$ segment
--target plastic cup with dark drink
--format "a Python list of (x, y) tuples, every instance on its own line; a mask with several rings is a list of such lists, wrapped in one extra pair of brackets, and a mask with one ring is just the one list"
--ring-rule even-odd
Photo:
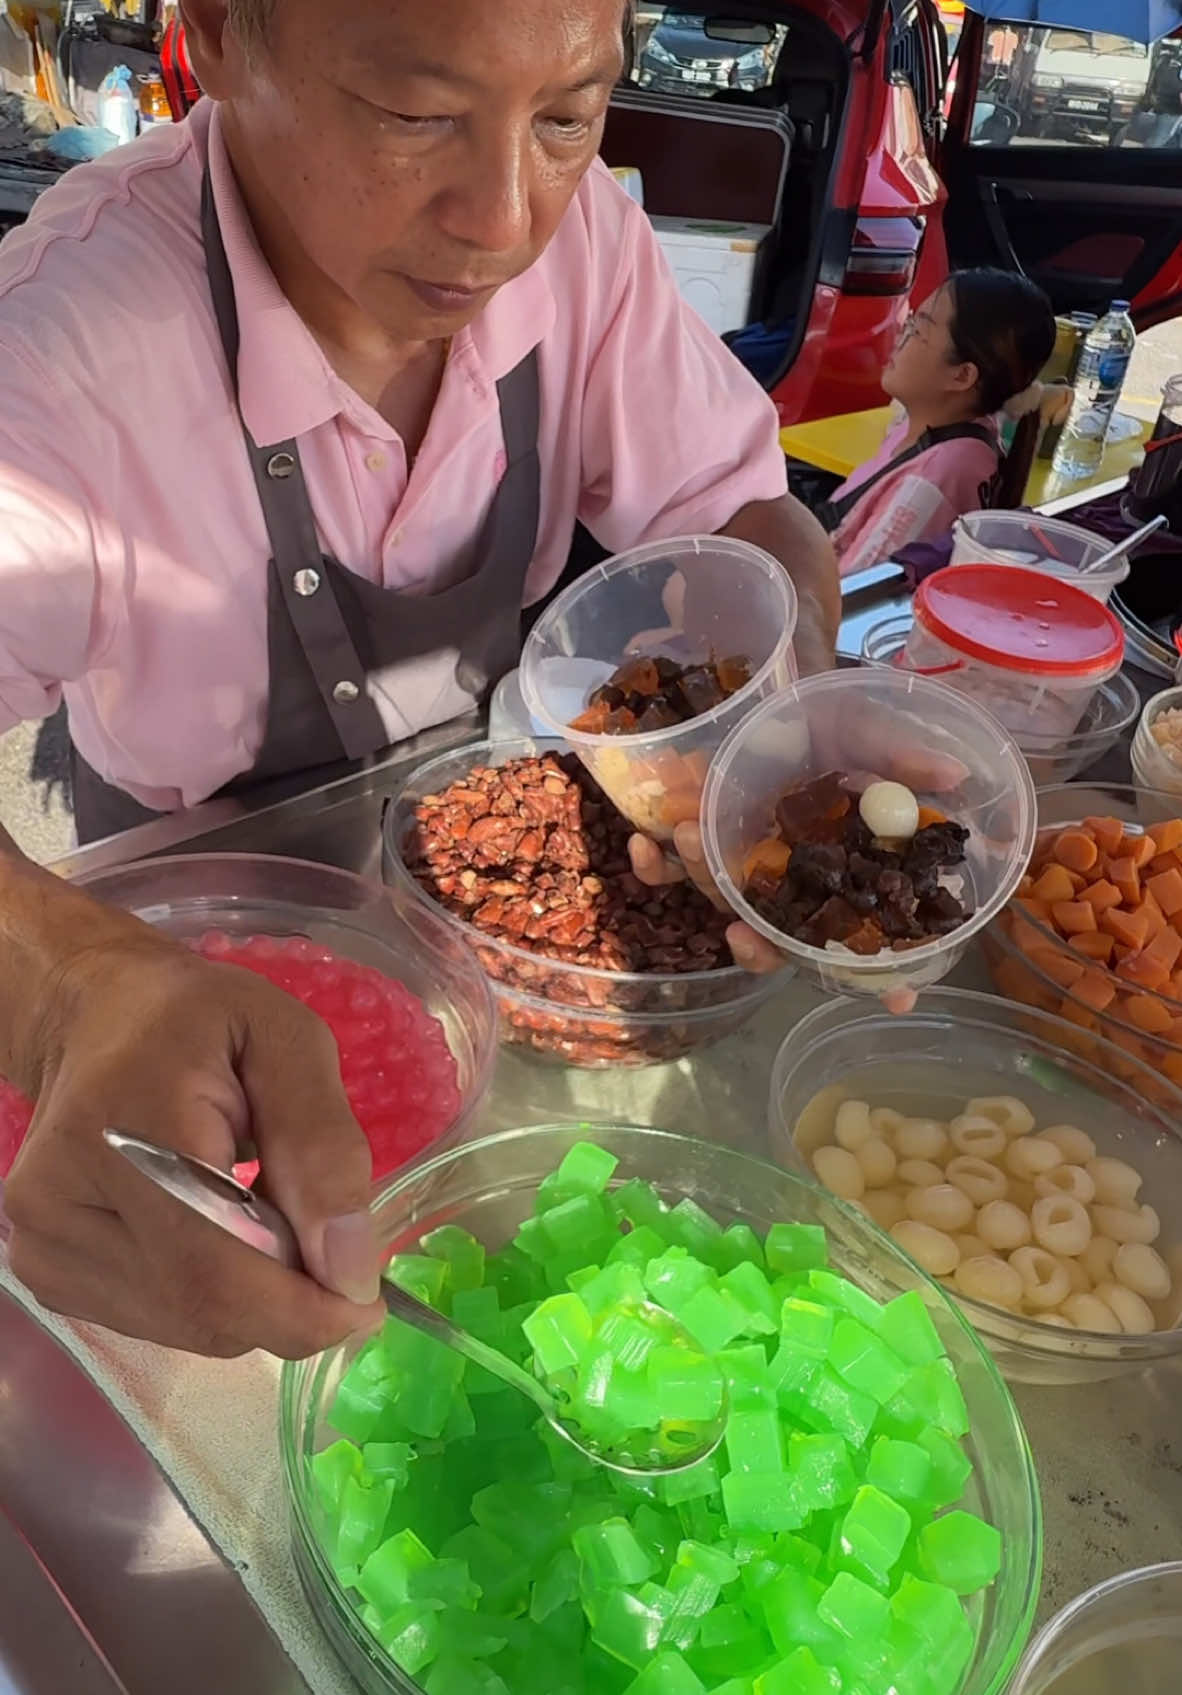
[(1170, 531), (1182, 537), (1182, 376), (1174, 376), (1166, 383), (1162, 404), (1153, 434), (1147, 446), (1144, 461), (1132, 476), (1123, 506), (1126, 517), (1139, 523), (1160, 515), (1166, 516)]

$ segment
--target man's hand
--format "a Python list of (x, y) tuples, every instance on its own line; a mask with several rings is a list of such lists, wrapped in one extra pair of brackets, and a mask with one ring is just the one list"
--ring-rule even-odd
[(719, 533), (754, 544), (781, 561), (798, 592), (799, 612), (793, 648), (802, 677), (833, 668), (841, 613), (840, 574), (831, 541), (813, 515), (791, 495), (785, 495), (778, 500), (748, 504)]
[[(33, 1124), (4, 1190), (13, 1272), (47, 1308), (125, 1333), (206, 1355), (231, 1357), (258, 1347), (289, 1358), (308, 1356), (380, 1321), (378, 1249), (368, 1208), (371, 1177), (370, 1153), (341, 1087), (336, 1046), (327, 1027), (292, 998), (248, 972), (204, 961), (121, 913), (109, 912), (60, 884), (60, 895), (38, 883), (35, 898), (9, 930), (10, 955), (31, 949), (35, 907), (63, 909), (89, 934), (29, 989), (30, 1018), (6, 1010), (4, 1069), (39, 1101)], [(142, 1177), (101, 1139), (107, 1125), (226, 1169), (251, 1145), (264, 1163), (268, 1192), (296, 1228), (308, 1275), (287, 1270), (193, 1214)]]

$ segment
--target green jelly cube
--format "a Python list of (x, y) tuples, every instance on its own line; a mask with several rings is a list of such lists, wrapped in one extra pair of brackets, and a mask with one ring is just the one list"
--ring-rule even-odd
[(761, 1410), (732, 1412), (728, 1418), (725, 1436), (727, 1454), (732, 1473), (755, 1473), (768, 1474), (783, 1470), (785, 1463), (784, 1441), (778, 1411)]
[(520, 1609), (529, 1590), (530, 1573), (524, 1556), (507, 1542), (476, 1524), (469, 1524), (442, 1543), (441, 1556), (463, 1560), (480, 1589), (484, 1605), (497, 1612), (511, 1613)]
[(877, 1331), (883, 1308), (876, 1300), (847, 1279), (828, 1270), (811, 1270), (807, 1279), (814, 1295), (847, 1312), (870, 1330)]
[(715, 1496), (720, 1490), (720, 1477), (715, 1456), (709, 1456), (695, 1464), (680, 1470), (670, 1472), (661, 1478), (659, 1487), (665, 1504), (672, 1507)]
[(918, 1290), (911, 1290), (887, 1303), (881, 1310), (877, 1334), (908, 1365), (917, 1366), (931, 1363), (943, 1357), (946, 1352), (924, 1299)]
[(885, 1579), (899, 1558), (911, 1530), (911, 1519), (905, 1508), (872, 1485), (862, 1485), (840, 1525), (839, 1544), (842, 1560), (852, 1563), (861, 1575), (868, 1574), (875, 1580)]
[(700, 1290), (713, 1282), (713, 1274), (708, 1266), (690, 1255), (684, 1247), (675, 1244), (648, 1263), (644, 1271), (644, 1283), (648, 1294), (654, 1302), (672, 1313), (679, 1313), (690, 1299)]
[(716, 1251), (716, 1259), (724, 1271), (732, 1269), (744, 1261), (750, 1262), (762, 1271), (766, 1269), (766, 1258), (759, 1238), (751, 1227), (743, 1223), (737, 1223), (726, 1229)]
[(573, 1492), (569, 1483), (526, 1484), (505, 1482), (492, 1484), (472, 1496), (471, 1511), (475, 1523), (508, 1543), (536, 1567), (551, 1557), (565, 1540)]
[(429, 1566), (411, 1571), (408, 1584), (410, 1601), (474, 1611), (481, 1596), (480, 1588), (471, 1578), (466, 1562), (453, 1558), (439, 1558)]
[(822, 1361), (828, 1356), (835, 1328), (835, 1316), (832, 1308), (798, 1297), (790, 1297), (782, 1303), (780, 1315), (780, 1331), (785, 1343), (801, 1353)]
[(807, 1646), (802, 1646), (754, 1680), (753, 1695), (842, 1695), (842, 1680), (837, 1672), (821, 1664)]
[(865, 1445), (878, 1413), (878, 1407), (874, 1400), (846, 1383), (826, 1366), (821, 1369), (802, 1396), (781, 1397), (786, 1409), (800, 1423), (818, 1433), (832, 1432), (840, 1435), (857, 1451)]
[(494, 1346), (499, 1345), (504, 1328), (504, 1319), (498, 1292), (493, 1286), (484, 1286), (474, 1289), (454, 1290), (450, 1312), (454, 1321), (472, 1334)]
[(828, 1362), (844, 1381), (882, 1405), (900, 1391), (907, 1377), (907, 1368), (872, 1332), (853, 1318), (840, 1318), (836, 1322)]
[(918, 1533), (917, 1544), (918, 1566), (923, 1575), (935, 1583), (943, 1585), (961, 1595), (968, 1595), (991, 1584), (997, 1578), (1001, 1561), (1001, 1538), (997, 1529), (970, 1512), (956, 1509), (929, 1523)]
[(573, 1145), (560, 1163), (556, 1175), (562, 1188), (571, 1194), (604, 1194), (619, 1163), (618, 1158), (592, 1142), (582, 1141)]
[(770, 1285), (760, 1268), (750, 1261), (745, 1260), (720, 1278), (720, 1287), (732, 1296), (747, 1315), (746, 1333), (750, 1335), (773, 1335), (780, 1329), (780, 1307), (773, 1296)]
[(914, 1635), (929, 1648), (956, 1634), (965, 1617), (961, 1602), (953, 1590), (944, 1586), (926, 1582), (907, 1572), (890, 1602), (891, 1614), (898, 1624)]
[(385, 1617), (410, 1600), (410, 1579), (412, 1573), (425, 1569), (433, 1563), (434, 1557), (413, 1530), (404, 1529), (386, 1541), (369, 1556), (362, 1567), (357, 1587), (364, 1598)]
[(658, 1605), (664, 1592), (646, 1584), (640, 1592), (618, 1587), (586, 1599), (594, 1643), (612, 1658), (639, 1671), (646, 1666), (659, 1645), (665, 1618)]
[(444, 1263), (447, 1270), (450, 1287), (453, 1292), (475, 1290), (485, 1282), (486, 1256), (484, 1245), (466, 1230), (454, 1225), (443, 1225), (422, 1238), (421, 1247), (425, 1254)]
[(802, 1535), (782, 1534), (775, 1539), (774, 1548), (775, 1556), (781, 1568), (791, 1564), (811, 1575), (817, 1575), (822, 1562), (822, 1550), (816, 1543)]
[(740, 1604), (719, 1604), (701, 1619), (698, 1631), (697, 1642), (689, 1657), (694, 1669), (710, 1686), (718, 1679), (745, 1672), (749, 1676), (762, 1668), (771, 1656), (771, 1646), (765, 1632), (747, 1614)]
[(673, 1208), (666, 1219), (666, 1231), (694, 1256), (713, 1264), (723, 1235), (722, 1228), (706, 1211), (687, 1196)]
[(690, 1540), (682, 1542), (677, 1552), (676, 1566), (690, 1572), (700, 1574), (721, 1588), (738, 1580), (740, 1573), (739, 1565), (723, 1547), (710, 1546)]
[(637, 1308), (645, 1302), (647, 1297), (641, 1270), (636, 1265), (616, 1263), (594, 1271), (590, 1277), (580, 1283), (578, 1292), (592, 1316), (597, 1318), (612, 1314), (613, 1309), (628, 1307)]
[(487, 1258), (485, 1270), (486, 1284), (496, 1289), (502, 1309), (508, 1309), (538, 1298), (542, 1291), (540, 1272), (536, 1263), (517, 1246), (512, 1243), (498, 1253)]
[(652, 1549), (656, 1556), (660, 1568), (666, 1569), (671, 1565), (681, 1540), (681, 1531), (676, 1515), (643, 1502), (633, 1510), (631, 1520), (634, 1531), (643, 1544)]
[(346, 1478), (341, 1491), (335, 1548), (333, 1552), (335, 1565), (345, 1570), (362, 1566), (381, 1544), (394, 1494), (393, 1481), (375, 1481), (360, 1474)]
[(716, 1363), (683, 1347), (659, 1344), (648, 1354), (646, 1368), (648, 1383), (666, 1422), (708, 1423), (717, 1417), (722, 1407), (724, 1392), (723, 1376)]
[(542, 1302), (523, 1324), (523, 1329), (538, 1364), (547, 1377), (554, 1376), (566, 1369), (577, 1369), (587, 1352), (592, 1340), (593, 1326), (591, 1315), (579, 1295), (571, 1294), (553, 1296)]
[(723, 1515), (721, 1499), (716, 1503), (702, 1498), (682, 1505), (677, 1512), (683, 1535), (687, 1538), (711, 1545), (720, 1540), (726, 1527)]
[(950, 1361), (946, 1358), (912, 1369), (898, 1394), (885, 1405), (887, 1413), (901, 1422), (910, 1424), (915, 1435), (922, 1429), (934, 1427), (954, 1438), (964, 1437), (969, 1432), (970, 1423), (964, 1398)]
[(565, 1548), (559, 1550), (549, 1565), (544, 1568), (533, 1584), (528, 1615), (534, 1623), (543, 1623), (561, 1608), (577, 1599), (579, 1591), (579, 1560), (573, 1549)]
[(626, 1695), (706, 1695), (706, 1688), (680, 1653), (675, 1650), (663, 1649), (627, 1688)]
[(858, 1485), (846, 1441), (836, 1434), (793, 1434), (789, 1437), (788, 1453), (790, 1473), (798, 1499), (806, 1511), (823, 1510), (846, 1504), (852, 1499)]
[(398, 1608), (382, 1622), (375, 1633), (381, 1645), (394, 1661), (411, 1677), (415, 1677), (438, 1656), (442, 1643), (440, 1616), (437, 1612), (426, 1610), (416, 1603), (408, 1603)]
[(715, 1362), (723, 1375), (728, 1405), (731, 1410), (753, 1410), (760, 1407), (775, 1408), (777, 1404), (776, 1388), (771, 1376), (765, 1344), (751, 1342), (722, 1350), (715, 1355)]
[(576, 1531), (572, 1539), (574, 1550), (580, 1562), (583, 1580), (596, 1588), (639, 1585), (655, 1574), (657, 1562), (651, 1550), (641, 1543), (628, 1521), (622, 1518), (613, 1518), (597, 1524), (589, 1524)]
[(665, 1618), (661, 1638), (661, 1646), (688, 1652), (696, 1642), (702, 1620), (718, 1603), (720, 1585), (702, 1572), (675, 1564), (658, 1604)]
[(388, 1318), (378, 1340), (392, 1370), (391, 1412), (414, 1435), (432, 1438), (440, 1436), (447, 1419), (453, 1396), (463, 1376), (465, 1363), (462, 1357), (433, 1337), (394, 1318)]
[(404, 1443), (369, 1443), (363, 1450), (365, 1469), (376, 1479), (390, 1480), (396, 1492), (405, 1489), (408, 1483), (410, 1466), (416, 1456), (412, 1447)]
[(820, 1616), (818, 1607), (826, 1586), (801, 1569), (787, 1566), (770, 1582), (759, 1589), (756, 1599), (777, 1652), (782, 1655), (790, 1655), (801, 1645), (809, 1646), (828, 1659), (836, 1657), (843, 1646), (842, 1640)]
[(445, 1443), (461, 1441), (475, 1434), (476, 1428), (475, 1416), (467, 1396), (463, 1389), (458, 1389), (454, 1395), (440, 1438)]
[(796, 1223), (777, 1223), (768, 1230), (764, 1246), (767, 1267), (772, 1273), (785, 1274), (810, 1271), (828, 1265), (827, 1237), (823, 1227)]
[(887, 1626), (890, 1615), (888, 1599), (850, 1573), (840, 1571), (818, 1602), (818, 1613), (821, 1619), (846, 1639), (856, 1642), (881, 1635)]
[(328, 1422), (336, 1431), (360, 1445), (373, 1438), (379, 1425), (390, 1418), (393, 1398), (392, 1366), (383, 1346), (383, 1337), (375, 1337), (363, 1347), (341, 1381), (328, 1415)]
[(642, 1370), (659, 1343), (659, 1333), (649, 1317), (633, 1309), (621, 1308), (607, 1313), (599, 1324), (596, 1335), (597, 1343), (607, 1348), (619, 1365), (628, 1370)]
[(560, 1256), (568, 1254), (579, 1256), (579, 1264), (599, 1264), (614, 1243), (618, 1232), (615, 1223), (601, 1196), (580, 1194), (550, 1209), (537, 1221), (551, 1252)]
[(610, 1203), (616, 1215), (626, 1220), (635, 1228), (646, 1227), (654, 1231), (665, 1244), (673, 1239), (667, 1224), (669, 1210), (653, 1185), (640, 1179), (631, 1179), (614, 1190), (610, 1197)]
[(382, 1272), (384, 1279), (396, 1285), (426, 1304), (440, 1309), (444, 1303), (444, 1295), (448, 1280), (448, 1267), (442, 1262), (423, 1255), (404, 1254), (395, 1256)]
[(662, 1255), (666, 1246), (665, 1240), (647, 1225), (633, 1227), (627, 1234), (621, 1236), (607, 1256), (605, 1265), (634, 1264), (643, 1271), (649, 1261)]
[(426, 1695), (510, 1695), (507, 1684), (489, 1667), (455, 1654), (441, 1654), (429, 1672), (423, 1685)]
[(585, 1404), (576, 1393), (575, 1416), (581, 1420), (586, 1412), (597, 1414), (625, 1432), (656, 1430), (662, 1423), (661, 1407), (645, 1370), (631, 1370), (620, 1364), (605, 1350), (603, 1354), (590, 1357), (591, 1370), (587, 1378), (589, 1393)]
[(728, 1524), (735, 1530), (768, 1531), (794, 1530), (803, 1524), (806, 1514), (788, 1474), (781, 1470), (768, 1472), (732, 1472), (722, 1480), (723, 1505)]
[[(339, 1440), (315, 1455), (309, 1463), (318, 1499), (325, 1512), (333, 1516), (338, 1512), (343, 1488), (348, 1479), (361, 1477), (363, 1470), (363, 1452), (352, 1441)], [(379, 1475), (369, 1467), (370, 1475)]]
[(893, 1498), (908, 1502), (917, 1502), (925, 1498), (931, 1481), (932, 1461), (924, 1447), (917, 1444), (881, 1435), (872, 1444), (865, 1480)]
[(465, 1659), (484, 1660), (499, 1654), (506, 1646), (513, 1628), (511, 1621), (469, 1610), (448, 1607), (441, 1614), (442, 1637), (447, 1646), (447, 1651)]
[(805, 1397), (821, 1371), (821, 1362), (810, 1353), (800, 1350), (792, 1341), (784, 1340), (780, 1345), (766, 1370), (765, 1381), (774, 1391), (775, 1401), (787, 1408), (792, 1407), (795, 1398)]
[(960, 1443), (940, 1430), (931, 1429), (920, 1432), (915, 1442), (928, 1456), (931, 1469), (925, 1496), (926, 1501), (934, 1510), (959, 1502), (972, 1472), (972, 1466)]
[(745, 1331), (748, 1316), (727, 1291), (704, 1285), (681, 1306), (677, 1315), (685, 1328), (707, 1353), (714, 1354), (722, 1350)]

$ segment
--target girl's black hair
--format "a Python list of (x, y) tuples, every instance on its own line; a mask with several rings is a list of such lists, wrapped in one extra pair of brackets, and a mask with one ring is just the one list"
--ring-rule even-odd
[(998, 269), (980, 268), (954, 273), (948, 281), (952, 304), (950, 335), (957, 360), (977, 366), (979, 411), (983, 415), (993, 414), (1034, 381), (1054, 350), (1056, 328), (1051, 303), (1041, 288), (1024, 275)]

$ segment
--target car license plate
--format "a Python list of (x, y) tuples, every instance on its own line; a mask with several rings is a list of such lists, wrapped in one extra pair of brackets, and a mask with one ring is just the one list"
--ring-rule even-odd
[(1084, 113), (1098, 113), (1102, 109), (1099, 102), (1077, 99), (1069, 99), (1066, 103), (1068, 110)]
[(713, 73), (709, 70), (692, 70), (690, 73), (690, 80), (699, 83), (709, 83), (713, 81)]

